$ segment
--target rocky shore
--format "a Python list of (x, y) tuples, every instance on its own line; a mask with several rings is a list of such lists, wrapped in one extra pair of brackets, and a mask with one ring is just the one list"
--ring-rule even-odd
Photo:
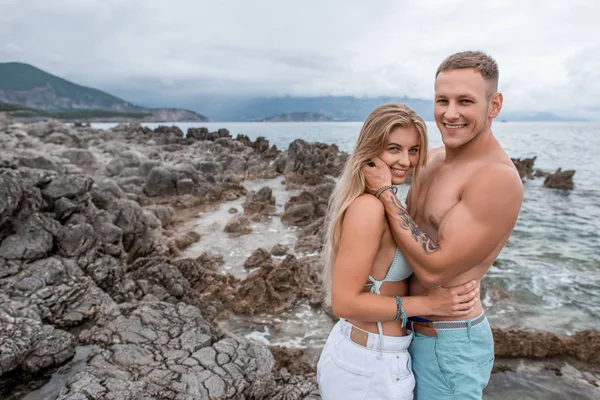
[[(229, 314), (275, 316), (304, 301), (314, 308), (323, 308), (317, 253), (322, 246), (325, 209), (335, 180), (348, 156), (335, 146), (296, 140), (283, 152), (263, 138), (232, 137), (227, 130), (189, 129), (186, 135), (178, 127), (161, 127), (151, 130), (138, 124), (122, 124), (110, 130), (97, 130), (88, 126), (70, 127), (56, 121), (23, 124), (0, 115), (0, 367), (0, 398), (18, 399), (47, 383), (51, 375), (67, 375), (53, 396), (59, 399), (318, 399), (313, 361), (297, 350), (267, 345), (223, 331), (217, 322)], [(223, 255), (208, 251), (195, 258), (180, 257), (185, 248), (204, 239), (196, 232), (179, 233), (178, 226), (201, 211), (235, 198), (242, 201), (243, 213), (233, 209), (224, 230), (242, 242), (254, 223), (276, 218), (295, 228), (297, 239), (292, 249), (283, 245), (256, 249), (241, 267), (252, 271), (243, 279), (222, 271)], [(591, 329), (565, 338), (546, 333), (496, 329), (496, 371), (519, 371), (518, 363), (539, 363), (559, 375), (566, 365), (575, 366), (592, 385), (597, 385), (600, 372), (600, 333)], [(294, 194), (279, 213), (271, 187), (249, 192), (242, 184), (247, 180), (280, 178)]]

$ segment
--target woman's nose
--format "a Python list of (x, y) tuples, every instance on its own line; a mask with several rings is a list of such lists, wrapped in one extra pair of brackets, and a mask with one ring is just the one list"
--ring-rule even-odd
[(410, 165), (410, 161), (408, 151), (400, 153), (398, 158), (397, 161), (398, 164), (404, 167), (409, 167)]

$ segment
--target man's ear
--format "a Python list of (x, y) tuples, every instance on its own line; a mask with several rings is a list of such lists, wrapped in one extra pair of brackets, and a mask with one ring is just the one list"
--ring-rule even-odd
[(490, 100), (489, 117), (491, 119), (493, 119), (498, 116), (502, 108), (503, 100), (503, 96), (501, 93), (497, 92), (497, 93), (493, 94)]

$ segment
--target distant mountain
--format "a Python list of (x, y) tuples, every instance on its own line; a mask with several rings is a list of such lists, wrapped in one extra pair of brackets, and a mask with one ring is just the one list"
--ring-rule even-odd
[[(378, 106), (388, 103), (404, 103), (412, 108), (427, 121), (433, 121), (433, 100), (404, 97), (362, 97), (340, 96), (312, 97), (269, 97), (249, 98), (212, 96), (214, 97), (202, 97), (191, 100), (183, 101), (179, 104), (192, 109), (200, 109), (213, 121), (259, 121), (267, 119), (273, 116), (303, 112), (322, 114), (334, 120), (345, 121), (364, 121), (370, 112)], [(498, 123), (503, 119), (509, 121), (579, 121), (583, 119), (566, 115), (558, 115), (547, 112), (529, 113), (504, 111), (497, 119)]]
[(198, 98), (193, 101), (187, 102), (187, 107), (194, 109), (201, 109), (211, 120), (220, 121), (258, 121), (279, 115), (303, 112), (321, 114), (333, 120), (350, 121), (363, 121), (375, 107), (388, 103), (405, 103), (426, 119), (432, 119), (433, 102), (429, 100), (416, 99), (405, 97), (386, 97), (360, 98), (348, 96), (328, 96), (326, 97), (281, 97), (259, 98), (213, 97)]
[(18, 105), (39, 111), (54, 112), (67, 112), (72, 113), (87, 110), (99, 110), (120, 113), (146, 114), (145, 119), (159, 122), (164, 121), (209, 121), (204, 116), (192, 111), (168, 108), (148, 109), (141, 107), (99, 90), (79, 85), (48, 73), (28, 64), (13, 62), (9, 63), (0, 63), (0, 102)]
[(557, 115), (549, 112), (534, 112), (530, 113), (515, 113), (501, 114), (499, 118), (503, 122), (513, 121), (516, 122), (525, 121), (548, 122), (559, 122), (561, 121), (566, 122), (587, 121), (587, 119), (583, 118), (564, 116)]
[(270, 117), (260, 120), (262, 122), (315, 122), (332, 121), (332, 118), (330, 118), (321, 113), (299, 112), (292, 112)]

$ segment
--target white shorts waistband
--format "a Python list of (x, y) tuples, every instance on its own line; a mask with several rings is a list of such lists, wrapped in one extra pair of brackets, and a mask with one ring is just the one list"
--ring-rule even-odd
[[(349, 340), (352, 341), (350, 337), (352, 328), (358, 329), (368, 335), (366, 346), (358, 345), (367, 349), (375, 351), (379, 351), (380, 338), (378, 333), (369, 332), (355, 326), (344, 319), (340, 319), (334, 329), (339, 329), (340, 333)], [(409, 347), (413, 337), (412, 331), (408, 330), (406, 336), (393, 336), (383, 335), (383, 352), (400, 352), (407, 351), (408, 347)]]

